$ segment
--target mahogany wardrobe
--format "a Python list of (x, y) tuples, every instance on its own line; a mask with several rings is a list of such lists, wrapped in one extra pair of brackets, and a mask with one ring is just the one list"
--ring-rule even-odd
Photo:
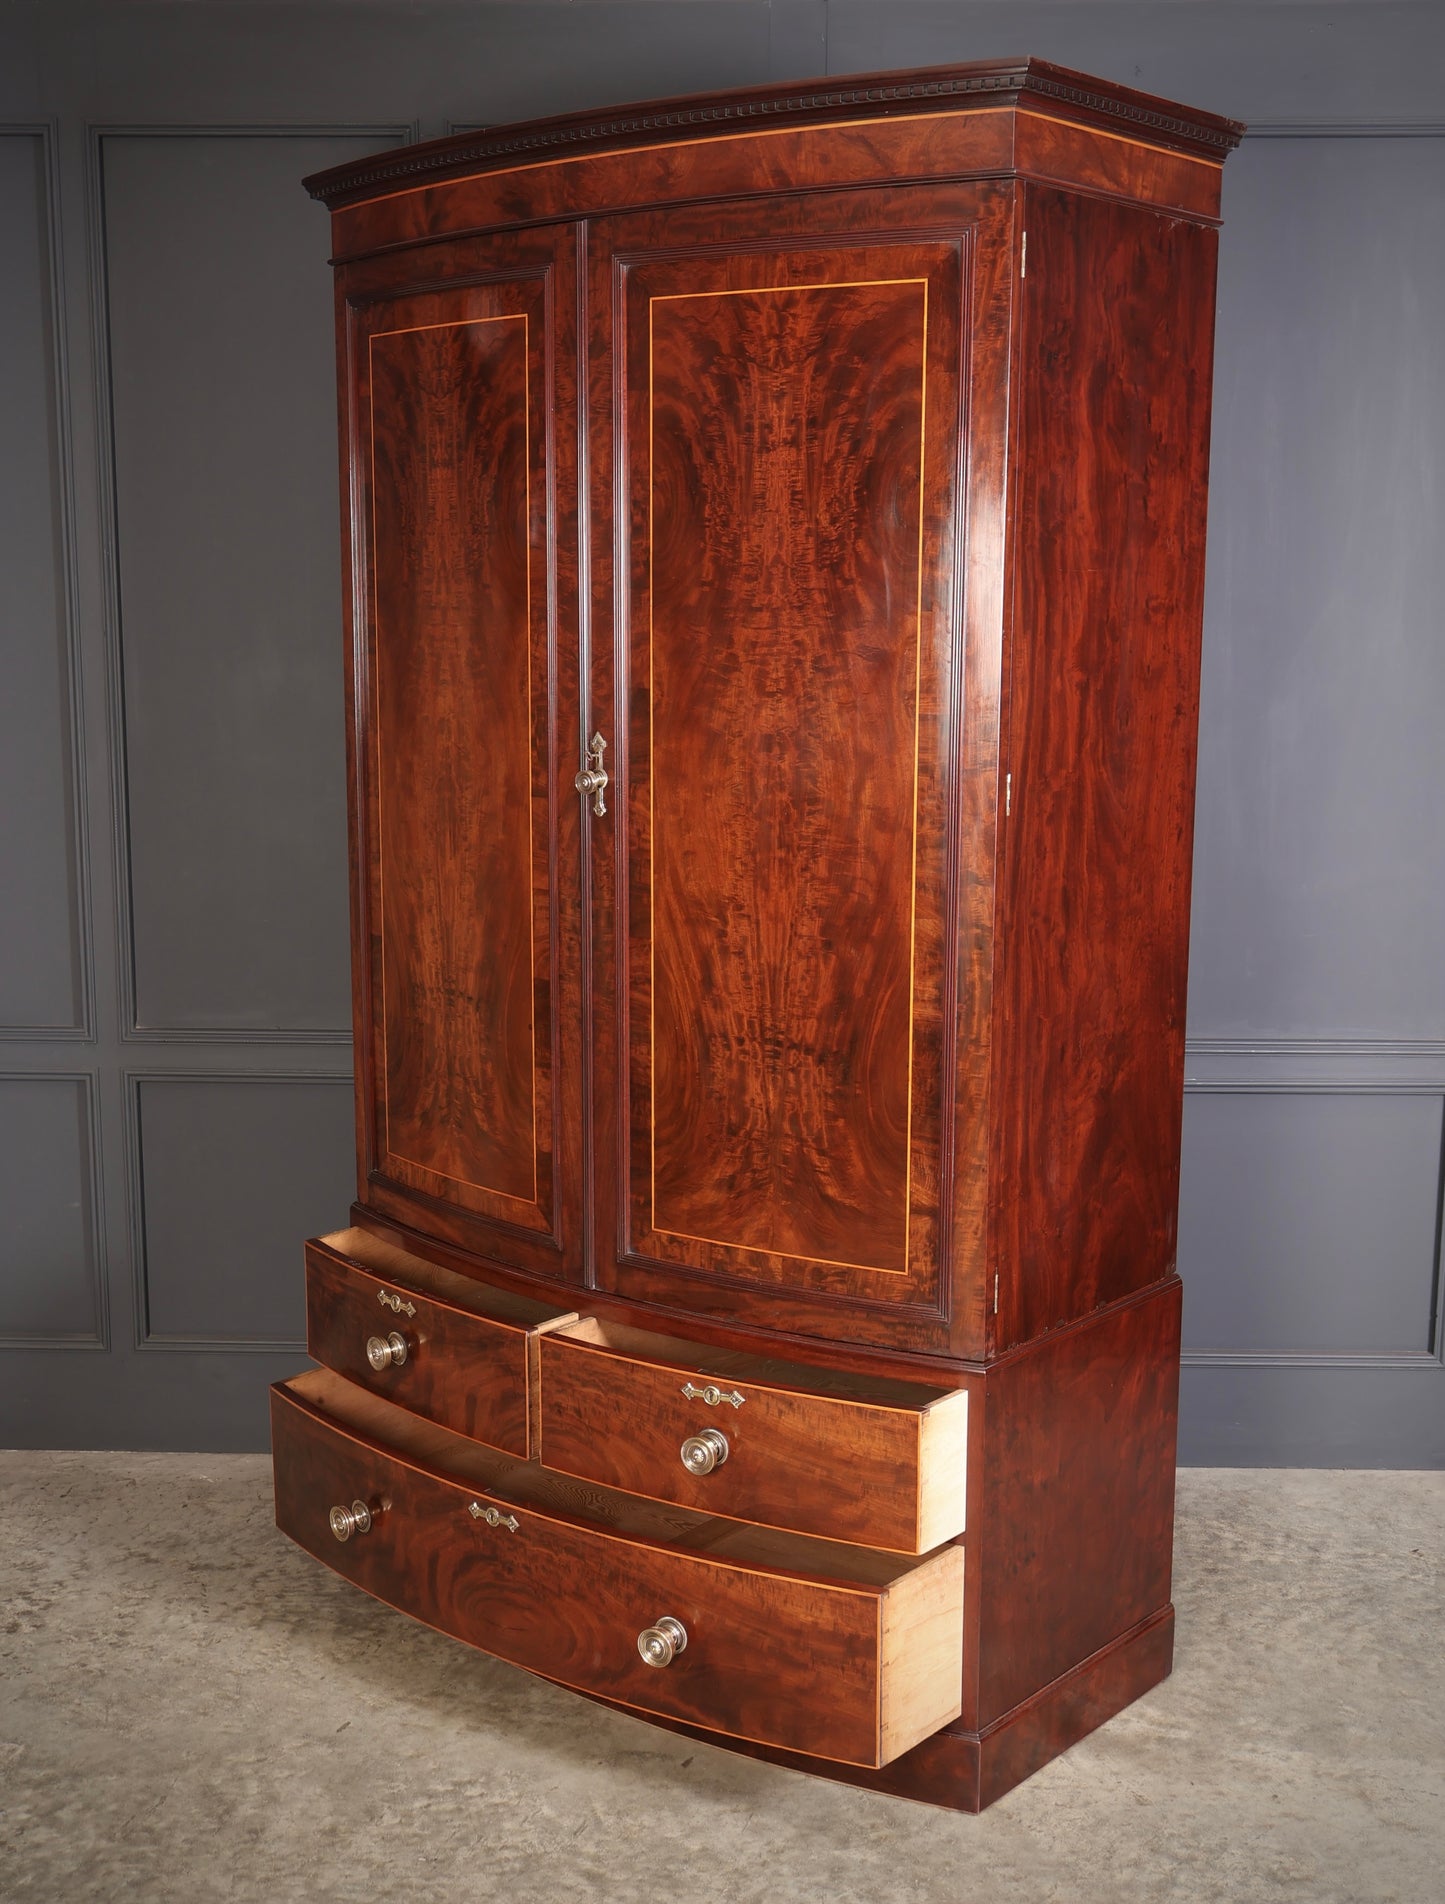
[(1174, 1262), (1219, 180), (1241, 126), (1030, 59), (770, 86), (492, 128), (359, 161), (307, 181), (332, 212), (347, 604), (358, 1197), (342, 1227), (305, 1247), (312, 1370), (273, 1390), (277, 1518), (289, 1536), (363, 1589), (464, 1642), (665, 1727), (777, 1763), (966, 1811), (983, 1807), (1167, 1675), (1180, 1297)]

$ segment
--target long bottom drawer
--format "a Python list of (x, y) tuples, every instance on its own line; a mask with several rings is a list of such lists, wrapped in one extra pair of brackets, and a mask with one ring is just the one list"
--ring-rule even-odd
[(937, 1731), (960, 1713), (963, 1552), (951, 1546), (921, 1560), (758, 1529), (548, 1475), (538, 1467), (484, 1450), (321, 1370), (272, 1389), (277, 1525), (309, 1552), (370, 1593), (455, 1637), (547, 1677), (635, 1708), (751, 1741), (863, 1766), (879, 1767)]

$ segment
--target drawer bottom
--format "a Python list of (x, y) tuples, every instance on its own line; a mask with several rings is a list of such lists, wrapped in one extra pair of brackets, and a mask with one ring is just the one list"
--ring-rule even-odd
[(950, 1723), (962, 1709), (963, 1549), (949, 1546), (922, 1560), (756, 1528), (549, 1475), (538, 1466), (485, 1450), (322, 1370), (273, 1389), (277, 1524), (309, 1552), (379, 1599), (491, 1654), (628, 1709), (756, 1745), (861, 1767), (883, 1767)]

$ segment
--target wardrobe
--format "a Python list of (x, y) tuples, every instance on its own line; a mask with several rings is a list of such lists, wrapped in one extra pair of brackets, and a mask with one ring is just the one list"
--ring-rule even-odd
[(674, 1731), (833, 1778), (968, 1811), (990, 1802), (1167, 1675), (1180, 1290), (1174, 1265), (1219, 179), (1240, 125), (1029, 59), (770, 86), (496, 127), (357, 161), (307, 181), (332, 214), (345, 553), (358, 1194), (336, 1231), (305, 1245), (311, 1370), (273, 1390), (277, 1522), (295, 1541), (367, 1591), (458, 1639)]

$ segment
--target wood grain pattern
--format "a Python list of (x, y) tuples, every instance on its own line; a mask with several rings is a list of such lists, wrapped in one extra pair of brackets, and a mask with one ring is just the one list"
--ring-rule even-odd
[(934, 1676), (961, 1658), (960, 1590), (965, 1570), (963, 1547), (943, 1548), (930, 1564), (898, 1580), (884, 1599), (880, 1610), (879, 1739), (878, 1764), (886, 1765), (940, 1729), (937, 1714), (944, 1699)]
[[(1026, 61), (967, 88), (838, 80), (553, 127), (503, 130), (332, 182), (334, 216), (355, 668), (351, 704), (362, 1239), (321, 1246), (312, 1280), (314, 1343), (336, 1366), (277, 1395), (279, 1514), (311, 1550), (392, 1603), (565, 1684), (737, 1749), (965, 1810), (982, 1806), (1166, 1673), (1179, 1292), (1173, 1264), (1218, 162), (1240, 129)], [(429, 1332), (402, 1411), (362, 1387), (356, 1300), (410, 1250)], [(635, 1660), (636, 1629), (668, 1610), (706, 1637), (660, 1675)], [(569, 784), (593, 727), (608, 740), (609, 814), (584, 817)], [(351, 1487), (383, 1506), (375, 1535), (340, 1548), (316, 1519)], [(498, 1402), (466, 1333), (503, 1324), (525, 1351)], [(676, 1450), (702, 1424), (730, 1433), (728, 1462), (693, 1480)], [(726, 1417), (680, 1395), (684, 1371), (726, 1379), (746, 1396)], [(558, 1276), (595, 1284), (568, 1340), (551, 1333)], [(488, 1543), (464, 1507), (484, 1493), (528, 1529)], [(428, 1420), (499, 1433), (513, 1452), (540, 1447), (554, 1474)]]
[(1169, 1606), (1171, 1584), (1181, 1288), (1175, 1277), (1105, 1314), (1040, 1340), (988, 1369), (969, 1457), (978, 1490), (969, 1503), (970, 1526), (984, 1531), (971, 1556), (964, 1722), (982, 1731), (1075, 1666)]
[(907, 1257), (915, 776), (927, 279), (665, 295), (650, 299), (649, 599), (651, 729), (652, 1229), (766, 1252), (902, 1272)]
[[(963, 1696), (960, 1718), (878, 1775), (832, 1767), (807, 1757), (734, 1744), (732, 1750), (957, 1810), (979, 1811), (1165, 1677), (1172, 1663), (1174, 1616), (1170, 1602), (1180, 1286), (1174, 1278), (1105, 1312), (1012, 1352), (989, 1367), (971, 1390)], [(702, 1739), (706, 1730), (678, 1727)]]
[[(617, 754), (628, 797), (614, 885), (598, 884), (598, 920), (611, 942), (597, 966), (600, 1100), (625, 1087), (608, 1174), (621, 1170), (627, 1227), (616, 1265), (599, 1260), (598, 1283), (663, 1299), (675, 1266), (689, 1273), (680, 1306), (696, 1307), (698, 1277), (715, 1278), (738, 1314), (740, 1289), (759, 1288), (763, 1312), (796, 1291), (922, 1311), (944, 1301), (939, 1259), (946, 995), (949, 728), (959, 659), (953, 615), (962, 300), (969, 236), (958, 196), (914, 208), (940, 235), (897, 240), (859, 224), (874, 202), (835, 204), (836, 241), (817, 232), (818, 205), (770, 209), (765, 241), (754, 209), (620, 222), (599, 235), (614, 266), (617, 391), (629, 514), (613, 527), (629, 584), (614, 701), (627, 715)], [(843, 1302), (801, 1304), (813, 1330), (850, 1327)], [(741, 242), (694, 246), (694, 231), (737, 224)]]
[(761, 121), (774, 125), (808, 124), (816, 131), (834, 131), (837, 124), (922, 111), (943, 121), (1006, 108), (1010, 121), (1028, 108), (1219, 164), (1243, 134), (1243, 125), (1038, 59), (987, 61), (770, 84), (574, 113), (476, 131), (350, 162), (305, 180), (307, 189), (333, 206), (382, 193), (411, 191), (420, 182), (565, 159), (580, 150), (624, 147), (630, 154), (654, 145), (721, 140)]
[[(566, 1484), (539, 1482), (536, 1470), (494, 1463), (492, 1485), (464, 1442), (456, 1454), (474, 1469), (471, 1483), (435, 1467), (450, 1454), (430, 1428), (424, 1456), (408, 1453), (409, 1419), (368, 1396), (359, 1412), (347, 1384), (321, 1372), (272, 1389), (278, 1525), (318, 1558), (373, 1594), (482, 1649), (639, 1710), (709, 1722), (723, 1732), (872, 1766), (907, 1749), (956, 1715), (963, 1558), (958, 1548), (883, 1572), (854, 1564), (842, 1576), (824, 1544), (793, 1541), (784, 1556), (816, 1560), (825, 1571), (786, 1573), (734, 1532), (710, 1539), (715, 1523), (678, 1512), (635, 1534), (606, 1520), (613, 1503), (628, 1518), (627, 1500), (595, 1489), (580, 1518), (568, 1513)], [(666, 1612), (683, 1623), (688, 1645), (668, 1668), (651, 1669), (637, 1656), (637, 1634)], [(372, 1506), (373, 1529), (342, 1544), (328, 1530), (329, 1508), (356, 1498)], [(490, 1527), (467, 1512), (473, 1500), (512, 1516), (519, 1525)], [(881, 1640), (886, 1608), (890, 1639), (886, 1655)], [(394, 1440), (374, 1439), (379, 1423)]]
[[(806, 1368), (705, 1351), (698, 1346), (586, 1320), (547, 1335), (539, 1344), (541, 1391), (540, 1457), (544, 1466), (650, 1497), (748, 1521), (904, 1553), (928, 1552), (964, 1530), (968, 1394), (835, 1375), (812, 1388)], [(694, 1477), (681, 1465), (680, 1445), (706, 1427), (725, 1435), (728, 1458), (709, 1475)], [(709, 1403), (682, 1391), (710, 1384), (742, 1402)]]
[(393, 258), (337, 274), (354, 670), (349, 696), (360, 1157), (367, 1200), (535, 1274), (581, 1274), (580, 815), (562, 771), (579, 746), (576, 509), (575, 238), (551, 231), (447, 245), (425, 259)]
[(537, 1201), (537, 1106), (531, 882), (532, 629), (528, 318), (521, 312), (403, 325), (368, 336), (376, 650), (374, 680), (380, 815), (377, 876), (382, 968), (383, 1143), (388, 1164), (408, 1165), (455, 1184), (530, 1203)]
[[(443, 1426), (525, 1459), (534, 1454), (532, 1363), (535, 1332), (568, 1320), (570, 1314), (438, 1269), (355, 1230), (307, 1243), (306, 1250), (308, 1351), (313, 1358), (344, 1377)], [(367, 1360), (367, 1341), (399, 1333), (408, 1348), (405, 1363), (376, 1372)]]
[[(948, 1389), (969, 1386), (985, 1364), (965, 1358), (903, 1350), (845, 1336), (834, 1339), (769, 1324), (772, 1306), (795, 1311), (802, 1305), (780, 1302), (773, 1291), (764, 1292), (751, 1306), (752, 1322), (726, 1312), (726, 1287), (720, 1287), (713, 1307), (701, 1301), (691, 1308), (619, 1295), (596, 1287), (586, 1291), (586, 1310), (611, 1328), (615, 1325), (687, 1339), (698, 1351), (700, 1368), (715, 1355), (726, 1361), (735, 1352), (761, 1362), (786, 1361), (806, 1366), (811, 1377), (826, 1378), (830, 1371), (851, 1371), (870, 1379), (913, 1381)], [(538, 1300), (572, 1298), (550, 1279), (485, 1260), (439, 1235), (444, 1223), (429, 1216), (435, 1232), (427, 1235), (368, 1204), (352, 1205), (350, 1221), (369, 1232), (453, 1269), (463, 1278), (480, 1280)]]
[[(830, 127), (825, 138), (806, 130), (773, 129), (560, 161), (508, 172), (461, 177), (400, 194), (341, 206), (333, 214), (333, 250), (339, 258), (354, 260), (404, 246), (529, 219), (569, 219), (694, 200), (890, 187), (903, 180), (944, 186), (962, 178), (1043, 177), (1162, 206), (1186, 216), (1215, 220), (1219, 210), (1221, 173), (1219, 165), (1083, 128), (1060, 126), (1060, 138), (1034, 137), (1021, 116), (994, 105), (964, 114), (925, 114)], [(1058, 123), (1026, 115), (1037, 127)]]
[(1216, 243), (1215, 233), (1115, 204), (1029, 187), (1019, 216), (1030, 237), (1020, 330), (1020, 470), (1013, 529), (1016, 569), (1006, 767), (1012, 772), (1012, 811), (1000, 873), (989, 1251), (1002, 1276), (991, 1346), (1001, 1350), (1170, 1274), (1175, 1254)]
[(1070, 123), (1051, 111), (1021, 111), (1014, 119), (1014, 165), (1018, 176), (1045, 183), (1070, 185), (1167, 211), (1217, 219), (1222, 181), (1222, 164), (1180, 155), (1123, 137), (1101, 135), (1096, 128)]
[(1166, 1678), (1172, 1669), (1175, 1616), (1172, 1606), (1088, 1658), (980, 1734), (953, 1722), (886, 1766), (871, 1770), (720, 1736), (661, 1715), (651, 1715), (651, 1722), (672, 1732), (786, 1768), (958, 1812), (979, 1813)]

